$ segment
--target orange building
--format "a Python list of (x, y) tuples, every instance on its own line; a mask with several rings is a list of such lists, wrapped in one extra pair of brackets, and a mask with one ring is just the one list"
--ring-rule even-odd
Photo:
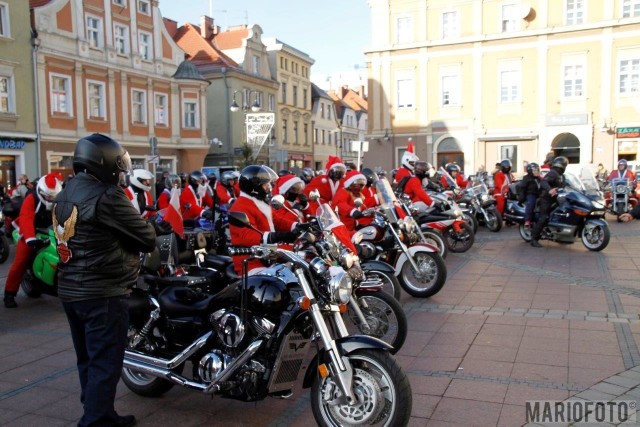
[[(107, 134), (124, 145), (130, 153), (135, 168), (175, 172), (199, 169), (209, 148), (206, 137), (206, 95), (208, 83), (185, 58), (185, 54), (175, 43), (165, 27), (156, 0), (30, 0), (33, 28), (37, 36), (37, 90), (41, 133), (41, 155), (43, 172), (59, 171), (65, 174), (72, 172), (72, 158), (76, 141), (85, 135), (95, 132)], [(160, 157), (152, 159), (152, 154)]]

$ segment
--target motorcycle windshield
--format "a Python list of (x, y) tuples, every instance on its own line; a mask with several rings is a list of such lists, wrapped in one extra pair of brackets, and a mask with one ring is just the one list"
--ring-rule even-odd
[(375, 184), (376, 190), (381, 207), (385, 208), (385, 209), (389, 208), (393, 209), (394, 204), (397, 200), (393, 191), (389, 183), (386, 178), (383, 178), (378, 180)]
[(439, 171), (440, 176), (444, 177), (449, 187), (459, 188), (455, 179), (442, 167), (440, 167), (438, 173)]
[(577, 176), (572, 173), (565, 172), (564, 176), (567, 189), (573, 190), (581, 192), (585, 192), (584, 186), (578, 176)]
[(582, 182), (583, 187), (585, 190), (585, 194), (589, 196), (601, 196), (599, 185), (591, 169), (586, 167), (582, 168), (579, 174), (580, 181)]
[(330, 207), (327, 203), (321, 204), (317, 210), (316, 215), (317, 220), (323, 231), (330, 232), (347, 248), (351, 250), (353, 253), (357, 253), (356, 249), (351, 240), (351, 234), (344, 224), (340, 220), (334, 211)]

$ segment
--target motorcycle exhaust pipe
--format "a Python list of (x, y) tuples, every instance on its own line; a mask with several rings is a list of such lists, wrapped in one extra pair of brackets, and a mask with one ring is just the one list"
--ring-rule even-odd
[(128, 359), (125, 358), (123, 368), (131, 369), (131, 370), (156, 377), (165, 379), (181, 386), (199, 391), (204, 391), (206, 388), (206, 384), (202, 384), (191, 381), (186, 378), (176, 374), (170, 370), (155, 366), (150, 365), (145, 363)]
[(252, 356), (256, 353), (260, 346), (262, 345), (263, 341), (259, 339), (251, 343), (243, 353), (242, 353), (228, 365), (225, 369), (220, 372), (215, 380), (208, 385), (204, 391), (207, 394), (215, 393), (220, 390), (219, 384), (224, 382), (240, 367)]
[(213, 332), (208, 332), (193, 343), (182, 352), (170, 360), (163, 359), (128, 350), (125, 350), (125, 364), (128, 360), (131, 362), (136, 362), (165, 370), (171, 370), (183, 363), (194, 353), (205, 345), (212, 333)]

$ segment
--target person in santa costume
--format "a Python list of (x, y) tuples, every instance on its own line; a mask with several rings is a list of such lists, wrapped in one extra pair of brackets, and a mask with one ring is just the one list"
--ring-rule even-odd
[(314, 190), (318, 191), (320, 195), (319, 203), (331, 203), (339, 188), (341, 188), (346, 171), (346, 167), (339, 157), (330, 155), (326, 167), (327, 174), (316, 177), (305, 187), (305, 194), (309, 197), (310, 192)]
[(422, 184), (423, 180), (428, 177), (431, 166), (428, 162), (420, 161), (416, 161), (414, 169), (415, 175), (410, 177), (402, 188), (398, 187), (397, 191), (408, 195), (411, 199), (415, 207), (423, 211), (434, 205), (434, 202), (426, 192)]
[(366, 178), (366, 186), (362, 190), (362, 192), (365, 197), (364, 204), (369, 207), (374, 207), (379, 205), (376, 189), (374, 188), (373, 183), (378, 180), (378, 178), (374, 171), (369, 168), (362, 169), (362, 173)]
[(213, 205), (213, 199), (207, 194), (204, 175), (200, 170), (195, 170), (188, 176), (188, 181), (180, 195), (180, 207), (183, 219), (194, 219), (201, 217), (211, 220), (214, 217), (212, 209)]
[[(622, 159), (618, 161), (617, 170), (612, 171), (606, 180), (610, 181), (614, 179), (627, 179), (635, 182), (636, 179), (634, 175), (628, 168), (628, 163), (626, 159)], [(634, 186), (635, 189), (635, 183)]]
[(15, 298), (34, 251), (42, 248), (48, 245), (50, 241), (38, 239), (36, 233), (36, 228), (47, 228), (52, 226), (52, 208), (55, 197), (62, 189), (62, 177), (58, 174), (51, 173), (38, 179), (35, 191), (28, 192), (24, 199), (18, 216), (14, 222), (14, 226), (18, 229), (20, 236), (16, 249), (15, 257), (7, 276), (4, 293), (4, 304), (6, 308), (17, 308)]
[(394, 182), (398, 184), (405, 178), (407, 179), (413, 175), (414, 167), (415, 163), (419, 160), (418, 156), (415, 154), (415, 150), (413, 142), (409, 142), (407, 149), (403, 154), (401, 161), (401, 167), (397, 171), (394, 178)]
[(153, 205), (153, 198), (150, 192), (151, 188), (151, 182), (154, 177), (150, 171), (143, 169), (134, 169), (130, 178), (130, 186), (123, 188), (126, 195), (143, 218), (149, 218), (155, 214), (154, 212), (146, 210), (145, 207)]
[(350, 231), (354, 231), (359, 227), (369, 224), (371, 220), (370, 216), (365, 216), (367, 208), (372, 206), (368, 206), (364, 203), (365, 197), (362, 191), (366, 185), (366, 176), (356, 170), (352, 170), (347, 174), (342, 188), (337, 193), (331, 205), (338, 215), (341, 221)]
[(315, 216), (318, 207), (318, 203), (314, 201), (309, 201), (304, 191), (305, 185), (303, 180), (291, 174), (280, 177), (277, 181), (273, 191), (276, 194), (282, 195), (285, 199), (283, 208), (278, 209), (274, 209), (273, 213), (274, 217), (278, 217), (292, 221), (299, 222), (306, 222), (306, 216), (309, 215)]
[(165, 187), (162, 192), (158, 197), (157, 204), (158, 210), (161, 210), (167, 208), (170, 202), (171, 198), (171, 190), (174, 188), (181, 189), (181, 181), (180, 177), (176, 174), (169, 174), (165, 180)]
[(500, 171), (497, 172), (494, 177), (494, 196), (496, 200), (496, 208), (503, 216), (509, 189), (509, 185), (513, 182), (514, 178), (511, 172), (512, 164), (509, 159), (503, 159), (500, 164)]
[[(273, 211), (269, 203), (273, 186), (278, 178), (277, 174), (266, 165), (252, 165), (244, 168), (241, 172), (239, 183), (241, 193), (231, 208), (229, 212), (241, 212), (246, 214), (250, 224), (254, 227), (238, 227), (232, 224), (230, 226), (231, 242), (232, 246), (250, 247), (262, 244), (285, 243), (293, 243), (304, 227), (299, 226), (297, 221), (273, 215)], [(249, 274), (253, 274), (264, 267), (260, 260), (251, 260), (248, 265)], [(234, 267), (237, 274), (242, 274), (242, 262), (247, 256), (234, 256)]]
[(235, 171), (227, 171), (223, 173), (221, 178), (216, 184), (215, 189), (218, 201), (220, 205), (233, 203), (240, 193), (239, 189), (240, 188), (236, 189), (238, 182), (239, 177), (239, 173)]
[[(448, 163), (445, 165), (445, 169), (454, 180), (457, 186), (463, 189), (467, 187), (468, 181), (464, 179), (460, 167), (456, 164), (452, 163)], [(443, 188), (447, 188), (451, 186), (445, 175), (440, 177), (441, 184)]]

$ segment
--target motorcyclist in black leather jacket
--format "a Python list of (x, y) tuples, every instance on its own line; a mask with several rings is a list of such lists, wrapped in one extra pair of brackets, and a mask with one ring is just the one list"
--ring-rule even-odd
[(140, 252), (150, 252), (155, 248), (156, 228), (164, 233), (163, 223), (155, 227), (142, 218), (118, 184), (123, 174), (131, 170), (131, 161), (126, 150), (111, 138), (100, 134), (94, 134), (78, 140), (73, 159), (73, 167), (76, 175), (56, 197), (53, 209), (53, 222), (60, 258), (58, 277), (58, 293), (68, 318), (77, 358), (77, 363), (82, 391), (81, 398), (84, 408), (84, 413), (77, 426), (100, 425), (119, 425), (127, 426), (135, 424), (135, 416), (118, 416), (114, 408), (116, 389), (122, 367), (128, 327), (128, 295), (137, 278), (140, 262)]
[(550, 171), (545, 175), (540, 184), (540, 193), (538, 203), (539, 217), (532, 230), (531, 234), (532, 238), (531, 242), (531, 246), (539, 248), (543, 246), (539, 243), (543, 229), (548, 222), (550, 213), (557, 196), (558, 189), (564, 186), (564, 173), (568, 164), (568, 159), (563, 156), (558, 156), (552, 160)]

